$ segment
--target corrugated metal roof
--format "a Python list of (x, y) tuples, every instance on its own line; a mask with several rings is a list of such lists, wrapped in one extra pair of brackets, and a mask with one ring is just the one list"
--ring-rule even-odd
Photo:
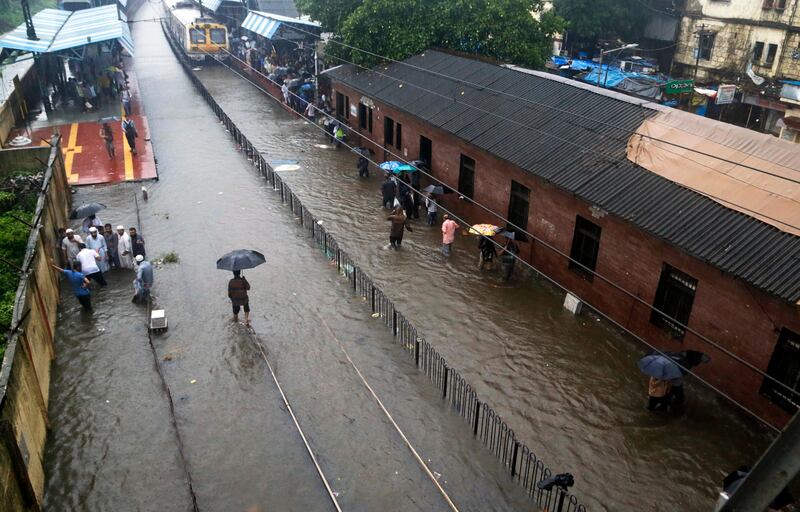
[(72, 12), (54, 9), (44, 9), (32, 17), (38, 41), (27, 40), (25, 23), (0, 38), (0, 48), (8, 48), (39, 53), (57, 52), (67, 49), (109, 40), (117, 39), (129, 53), (133, 54), (133, 42), (125, 15), (118, 11), (116, 4)]
[[(535, 72), (525, 72), (436, 51), (428, 51), (405, 61), (421, 70), (398, 64), (381, 65), (373, 71), (359, 71), (350, 66), (340, 66), (326, 73), (333, 79), (360, 91), (366, 96), (412, 114), (534, 174), (672, 244), (699, 259), (791, 303), (800, 301), (800, 238), (736, 211), (634, 164), (626, 159), (626, 146), (629, 133), (658, 111), (640, 101), (583, 85), (577, 86), (558, 78)], [(468, 81), (483, 87), (460, 83), (436, 73)], [(485, 87), (522, 97), (525, 101), (485, 89)], [(548, 106), (590, 118), (571, 116)], [(612, 130), (607, 124), (618, 126), (620, 130)]]

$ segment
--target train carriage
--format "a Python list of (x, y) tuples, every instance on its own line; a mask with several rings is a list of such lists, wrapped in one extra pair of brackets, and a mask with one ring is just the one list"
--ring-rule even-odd
[(225, 60), (229, 54), (228, 32), (225, 25), (218, 22), (207, 14), (202, 16), (200, 11), (191, 4), (180, 2), (171, 6), (167, 5), (168, 13), (168, 24), (171, 34), (179, 43), (185, 52), (192, 60), (201, 61), (217, 59)]

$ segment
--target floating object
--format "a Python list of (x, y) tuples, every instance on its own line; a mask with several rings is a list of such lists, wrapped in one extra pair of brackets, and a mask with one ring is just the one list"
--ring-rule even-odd
[(157, 310), (151, 310), (150, 323), (149, 328), (151, 332), (158, 333), (166, 331), (168, 327), (168, 322), (166, 317), (165, 310), (161, 309)]
[(199, 71), (203, 68), (199, 67), (195, 67), (191, 69), (194, 71)]
[(329, 149), (333, 147), (334, 146), (323, 144), (315, 144), (314, 146), (318, 148), (325, 149)]
[(300, 166), (295, 164), (282, 164), (274, 168), (274, 170), (278, 172), (289, 171), (296, 171), (300, 169)]
[(198, 381), (195, 379), (191, 379), (190, 382), (190, 384), (194, 384)]

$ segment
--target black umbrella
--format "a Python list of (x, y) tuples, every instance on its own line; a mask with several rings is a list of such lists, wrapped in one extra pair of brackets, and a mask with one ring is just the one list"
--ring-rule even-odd
[(681, 366), (681, 371), (685, 374), (687, 370), (689, 370), (701, 364), (710, 362), (711, 358), (706, 354), (702, 352), (693, 350), (684, 350), (686, 351), (674, 352), (665, 352), (665, 354), (679, 365)]
[(85, 203), (73, 209), (70, 214), (70, 218), (73, 219), (85, 218), (91, 215), (93, 215), (102, 210), (106, 209), (106, 205), (99, 203), (93, 202), (91, 203)]
[(234, 271), (253, 268), (266, 262), (265, 257), (261, 252), (250, 250), (241, 249), (232, 251), (217, 260), (216, 265), (216, 269)]
[(443, 194), (445, 189), (441, 186), (432, 184), (427, 186), (423, 189), (423, 192), (437, 194)]
[(516, 235), (515, 231), (505, 230), (499, 233), (499, 234), (504, 237), (508, 238), (512, 240), (515, 240)]

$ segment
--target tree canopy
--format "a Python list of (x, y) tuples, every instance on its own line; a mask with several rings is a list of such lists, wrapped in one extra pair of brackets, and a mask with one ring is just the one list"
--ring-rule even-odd
[[(374, 65), (378, 57), (358, 50), (367, 50), (374, 54), (400, 60), (434, 46), (491, 57), (533, 67), (540, 67), (551, 52), (552, 35), (565, 27), (562, 20), (552, 13), (543, 13), (541, 0), (363, 0), (346, 18), (336, 31), (335, 41), (327, 46), (326, 53), (363, 65)], [(330, 10), (329, 4), (325, 1), (324, 8)], [(304, 3), (320, 0), (300, 0)]]
[(635, 41), (641, 36), (642, 24), (645, 8), (642, 4), (643, 0), (553, 0), (554, 12), (566, 21), (569, 32), (586, 41), (593, 41), (599, 38), (619, 37), (628, 42)]

